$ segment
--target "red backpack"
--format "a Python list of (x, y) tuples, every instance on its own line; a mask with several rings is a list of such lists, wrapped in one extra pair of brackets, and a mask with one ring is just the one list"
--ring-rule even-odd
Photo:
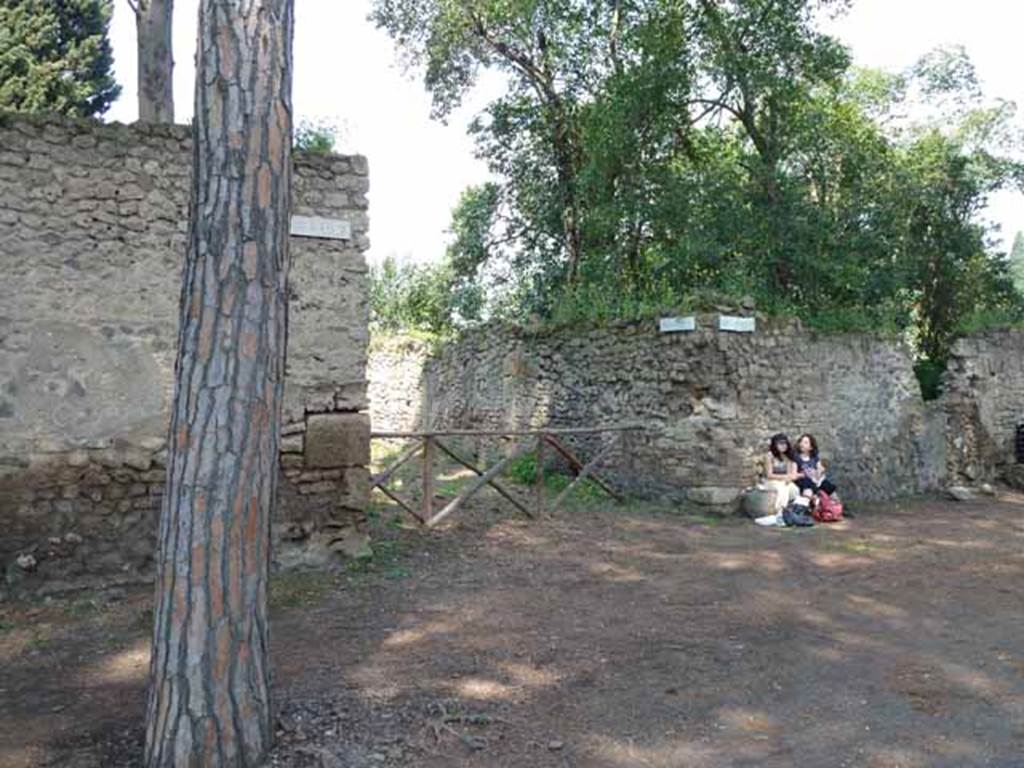
[(843, 520), (843, 507), (841, 502), (831, 497), (828, 493), (821, 491), (818, 495), (818, 502), (815, 506), (812, 513), (815, 520), (819, 522), (837, 522)]

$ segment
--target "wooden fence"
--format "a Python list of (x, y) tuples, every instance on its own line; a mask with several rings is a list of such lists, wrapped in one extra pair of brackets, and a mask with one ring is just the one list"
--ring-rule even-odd
[[(596, 469), (617, 447), (625, 451), (625, 437), (640, 428), (633, 426), (612, 426), (592, 428), (552, 428), (536, 430), (446, 430), (411, 432), (373, 432), (370, 439), (412, 441), (386, 468), (371, 477), (371, 489), (377, 488), (422, 524), (433, 527), (464, 505), (468, 499), (486, 486), (490, 486), (530, 519), (544, 511), (545, 453), (550, 449), (564, 458), (576, 477), (559, 494), (550, 505), (550, 511), (556, 510), (582, 481), (588, 478), (612, 498), (622, 502), (622, 495), (596, 474)], [(477, 477), (439, 510), (434, 510), (435, 464), (439, 452), (474, 473)], [(453, 449), (448, 439), (455, 437), (493, 438), (518, 441), (507, 455), (487, 469), (482, 469)], [(532, 450), (536, 450), (536, 471), (534, 481), (534, 510), (517, 498), (497, 477), (514, 461)], [(421, 456), (421, 500), (419, 508), (401, 497), (387, 485), (397, 471), (418, 455)], [(564, 443), (565, 437), (610, 434), (617, 438), (608, 442), (586, 463)]]

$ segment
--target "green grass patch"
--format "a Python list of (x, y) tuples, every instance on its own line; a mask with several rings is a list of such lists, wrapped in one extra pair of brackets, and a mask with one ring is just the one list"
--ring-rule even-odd
[[(532, 485), (536, 482), (537, 464), (536, 452), (531, 451), (518, 458), (509, 464), (504, 475), (511, 481), (520, 485)], [(575, 501), (584, 502), (593, 502), (608, 498), (606, 493), (591, 478), (586, 478), (575, 488), (570, 498)], [(545, 490), (547, 494), (556, 495), (560, 493), (572, 483), (575, 477), (547, 469), (544, 479)]]

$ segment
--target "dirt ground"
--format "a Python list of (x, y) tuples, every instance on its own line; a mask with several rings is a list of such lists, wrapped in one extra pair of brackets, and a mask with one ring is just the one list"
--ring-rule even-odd
[[(1024, 497), (1009, 496), (970, 503), (917, 500), (862, 510), (853, 521), (809, 530), (760, 530), (748, 522), (680, 514), (667, 508), (583, 504), (538, 522), (523, 521), (496, 504), (459, 515), (446, 530), (426, 533), (396, 525), (385, 510), (376, 522), (376, 557), (335, 574), (288, 575), (274, 581), (272, 637), (278, 722), (273, 765), (326, 768), (374, 766), (592, 768), (742, 766), (1024, 766)], [(110, 591), (43, 603), (0, 606), (0, 767), (137, 765), (148, 655), (149, 589)]]

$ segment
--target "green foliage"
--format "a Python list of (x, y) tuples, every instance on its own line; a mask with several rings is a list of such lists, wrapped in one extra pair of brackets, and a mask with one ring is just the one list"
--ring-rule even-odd
[(925, 359), (917, 362), (913, 368), (920, 386), (923, 399), (927, 401), (937, 399), (942, 393), (941, 383), (942, 377), (946, 369), (945, 363)]
[(508, 478), (514, 482), (521, 485), (529, 485), (535, 482), (537, 470), (537, 460), (536, 453), (531, 451), (517, 458), (508, 464), (505, 473)]
[(391, 333), (406, 332), (419, 332), (442, 337), (451, 330), (453, 321), (452, 273), (448, 264), (407, 264), (399, 266), (392, 257), (387, 257), (381, 264), (370, 267), (370, 295), (371, 327), (375, 330)]
[(113, 60), (108, 34), (114, 0), (0, 0), (0, 109), (22, 112), (50, 112), (79, 117), (101, 116), (121, 92), (112, 75)]
[(467, 190), (453, 214), (453, 240), (438, 280), (429, 281), (430, 310), (404, 311), (414, 325), (452, 328), (486, 318), (563, 323), (639, 318), (662, 312), (697, 310), (704, 295), (730, 305), (752, 296), (762, 312), (796, 314), (817, 329), (904, 332), (915, 341), (921, 358), (941, 365), (967, 317), (979, 323), (1020, 316), (1024, 299), (1011, 286), (1011, 276), (1024, 274), (1024, 243), (1009, 262), (993, 253), (981, 215), (988, 193), (1024, 181), (1024, 166), (1015, 160), (1022, 145), (1011, 102), (984, 100), (972, 63), (961, 48), (937, 49), (903, 73), (852, 69), (848, 50), (816, 27), (822, 12), (842, 10), (845, 3), (826, 0), (735, 0), (634, 0), (630, 2), (375, 0), (374, 20), (395, 39), (413, 66), (421, 67), (438, 116), (448, 115), (486, 67), (505, 73), (509, 87), (470, 125), (477, 149), (501, 181)]
[(295, 128), (294, 143), (295, 149), (311, 154), (332, 154), (335, 150), (335, 146), (337, 139), (338, 129), (333, 123), (322, 120), (301, 119)]
[[(527, 486), (534, 485), (536, 481), (537, 465), (536, 453), (531, 451), (511, 462), (505, 470), (505, 475), (514, 483)], [(572, 492), (571, 497), (577, 500), (593, 501), (608, 498), (604, 491), (589, 478), (584, 478)], [(545, 490), (550, 493), (559, 493), (569, 486), (573, 481), (573, 477), (553, 471), (546, 471), (544, 479)]]

